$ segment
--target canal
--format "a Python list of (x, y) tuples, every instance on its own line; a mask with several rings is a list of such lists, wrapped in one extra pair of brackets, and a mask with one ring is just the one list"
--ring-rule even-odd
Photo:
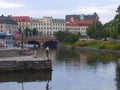
[[(52, 61), (52, 65), (53, 71), (51, 72), (37, 72), (25, 73), (27, 72), (17, 74), (13, 73), (5, 74), (0, 74), (0, 90), (120, 90), (120, 56), (111, 54), (107, 54), (103, 53), (103, 54), (91, 52), (82, 52), (77, 50), (73, 50), (62, 48), (60, 49), (54, 50), (50, 50), (49, 57)], [(45, 52), (43, 48), (40, 48), (37, 56), (45, 58), (46, 56)]]

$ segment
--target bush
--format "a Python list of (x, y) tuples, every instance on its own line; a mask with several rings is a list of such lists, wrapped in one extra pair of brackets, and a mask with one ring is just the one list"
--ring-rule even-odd
[(114, 50), (120, 50), (120, 44), (116, 44), (118, 45), (115, 45)]
[(115, 50), (115, 45), (111, 42), (105, 41), (101, 44), (100, 49), (101, 49), (114, 50)]
[(86, 40), (80, 40), (76, 42), (75, 41), (75, 46), (81, 47), (86, 46), (91, 44), (96, 43), (96, 40), (84, 41)]
[(73, 45), (72, 44), (71, 49), (75, 49), (76, 47), (77, 46)]
[(87, 44), (87, 42), (83, 40), (80, 40), (76, 42), (75, 41), (74, 45), (80, 47), (86, 46)]
[(87, 46), (88, 45), (96, 43), (96, 40), (91, 40), (87, 42)]
[(79, 47), (80, 45), (81, 47), (82, 41), (83, 40), (78, 40), (80, 41), (76, 41), (74, 44), (74, 45)]

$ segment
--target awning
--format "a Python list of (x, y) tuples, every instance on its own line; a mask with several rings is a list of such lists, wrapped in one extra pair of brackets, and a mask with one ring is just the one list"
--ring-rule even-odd
[(0, 33), (0, 36), (6, 36), (6, 33)]
[(15, 38), (20, 37), (22, 37), (22, 34), (18, 33), (16, 33), (12, 36)]

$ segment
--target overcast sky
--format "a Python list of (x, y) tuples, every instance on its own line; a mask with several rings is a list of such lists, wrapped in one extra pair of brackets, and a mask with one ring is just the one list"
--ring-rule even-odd
[(89, 14), (93, 14), (95, 12), (99, 15), (100, 19), (100, 20), (103, 24), (113, 19), (116, 14), (117, 7), (120, 5), (120, 0), (0, 0), (0, 12), (1, 16), (3, 14), (7, 16), (7, 15), (18, 16), (29, 16), (35, 18), (42, 18), (44, 16), (52, 16), (54, 18), (60, 18), (64, 19), (65, 17), (65, 15), (72, 14), (85, 14), (85, 15)]

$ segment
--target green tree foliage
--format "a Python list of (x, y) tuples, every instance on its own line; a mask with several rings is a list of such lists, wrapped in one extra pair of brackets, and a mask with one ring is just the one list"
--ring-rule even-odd
[(107, 27), (105, 27), (102, 31), (102, 38), (106, 38), (105, 39), (110, 36), (109, 28)]
[(102, 31), (102, 37), (105, 38), (109, 37), (115, 39), (119, 36), (117, 27), (116, 22), (117, 21), (113, 20), (108, 23), (104, 25), (104, 29)]
[(110, 34), (113, 39), (116, 39), (119, 35), (118, 36), (118, 31), (116, 26), (112, 26), (111, 29), (111, 33)]
[(33, 36), (38, 36), (38, 30), (35, 28), (33, 28), (32, 32)]
[(59, 31), (55, 33), (55, 35), (60, 42), (65, 43), (73, 43), (78, 40), (79, 40), (79, 36), (70, 32), (66, 30), (67, 31)]
[(104, 25), (103, 27), (102, 24), (99, 22), (97, 22), (95, 26), (95, 23), (94, 25), (90, 25), (88, 28), (87, 33), (90, 38), (95, 38), (96, 39), (100, 37), (101, 38), (105, 38), (110, 37), (114, 39), (116, 39), (119, 35), (120, 37), (120, 5), (119, 5), (116, 11), (117, 14), (116, 15), (114, 19), (105, 24)]
[(118, 33), (120, 36), (120, 5), (119, 5), (116, 11), (117, 13), (114, 19), (116, 22)]
[(119, 5), (116, 11), (117, 13), (113, 20), (112, 20), (105, 24), (103, 29), (102, 32), (102, 36), (103, 38), (110, 37), (114, 39), (116, 39), (119, 35), (120, 37), (120, 5)]
[(101, 37), (101, 33), (103, 26), (101, 22), (96, 22), (95, 24), (88, 26), (87, 33), (87, 35), (91, 38), (99, 39)]
[(119, 5), (116, 11), (117, 13), (115, 17), (115, 19), (117, 19), (119, 23), (120, 21), (120, 5)]
[(31, 36), (31, 31), (27, 26), (24, 31), (24, 34), (26, 37)]
[(95, 34), (96, 32), (94, 23), (93, 25), (88, 26), (87, 33), (87, 35), (91, 38), (95, 38)]
[(26, 27), (24, 31), (24, 34), (26, 37), (31, 36), (38, 36), (38, 30), (35, 28), (32, 29), (32, 30), (27, 27)]
[(101, 31), (102, 36), (100, 37), (107, 39), (105, 38), (110, 37), (110, 25), (111, 24), (107, 23), (103, 26), (102, 33)]
[(115, 22), (117, 29), (116, 27), (119, 37), (120, 35), (120, 5), (119, 5), (116, 11), (117, 14), (116, 15), (114, 19), (114, 20), (116, 23)]

